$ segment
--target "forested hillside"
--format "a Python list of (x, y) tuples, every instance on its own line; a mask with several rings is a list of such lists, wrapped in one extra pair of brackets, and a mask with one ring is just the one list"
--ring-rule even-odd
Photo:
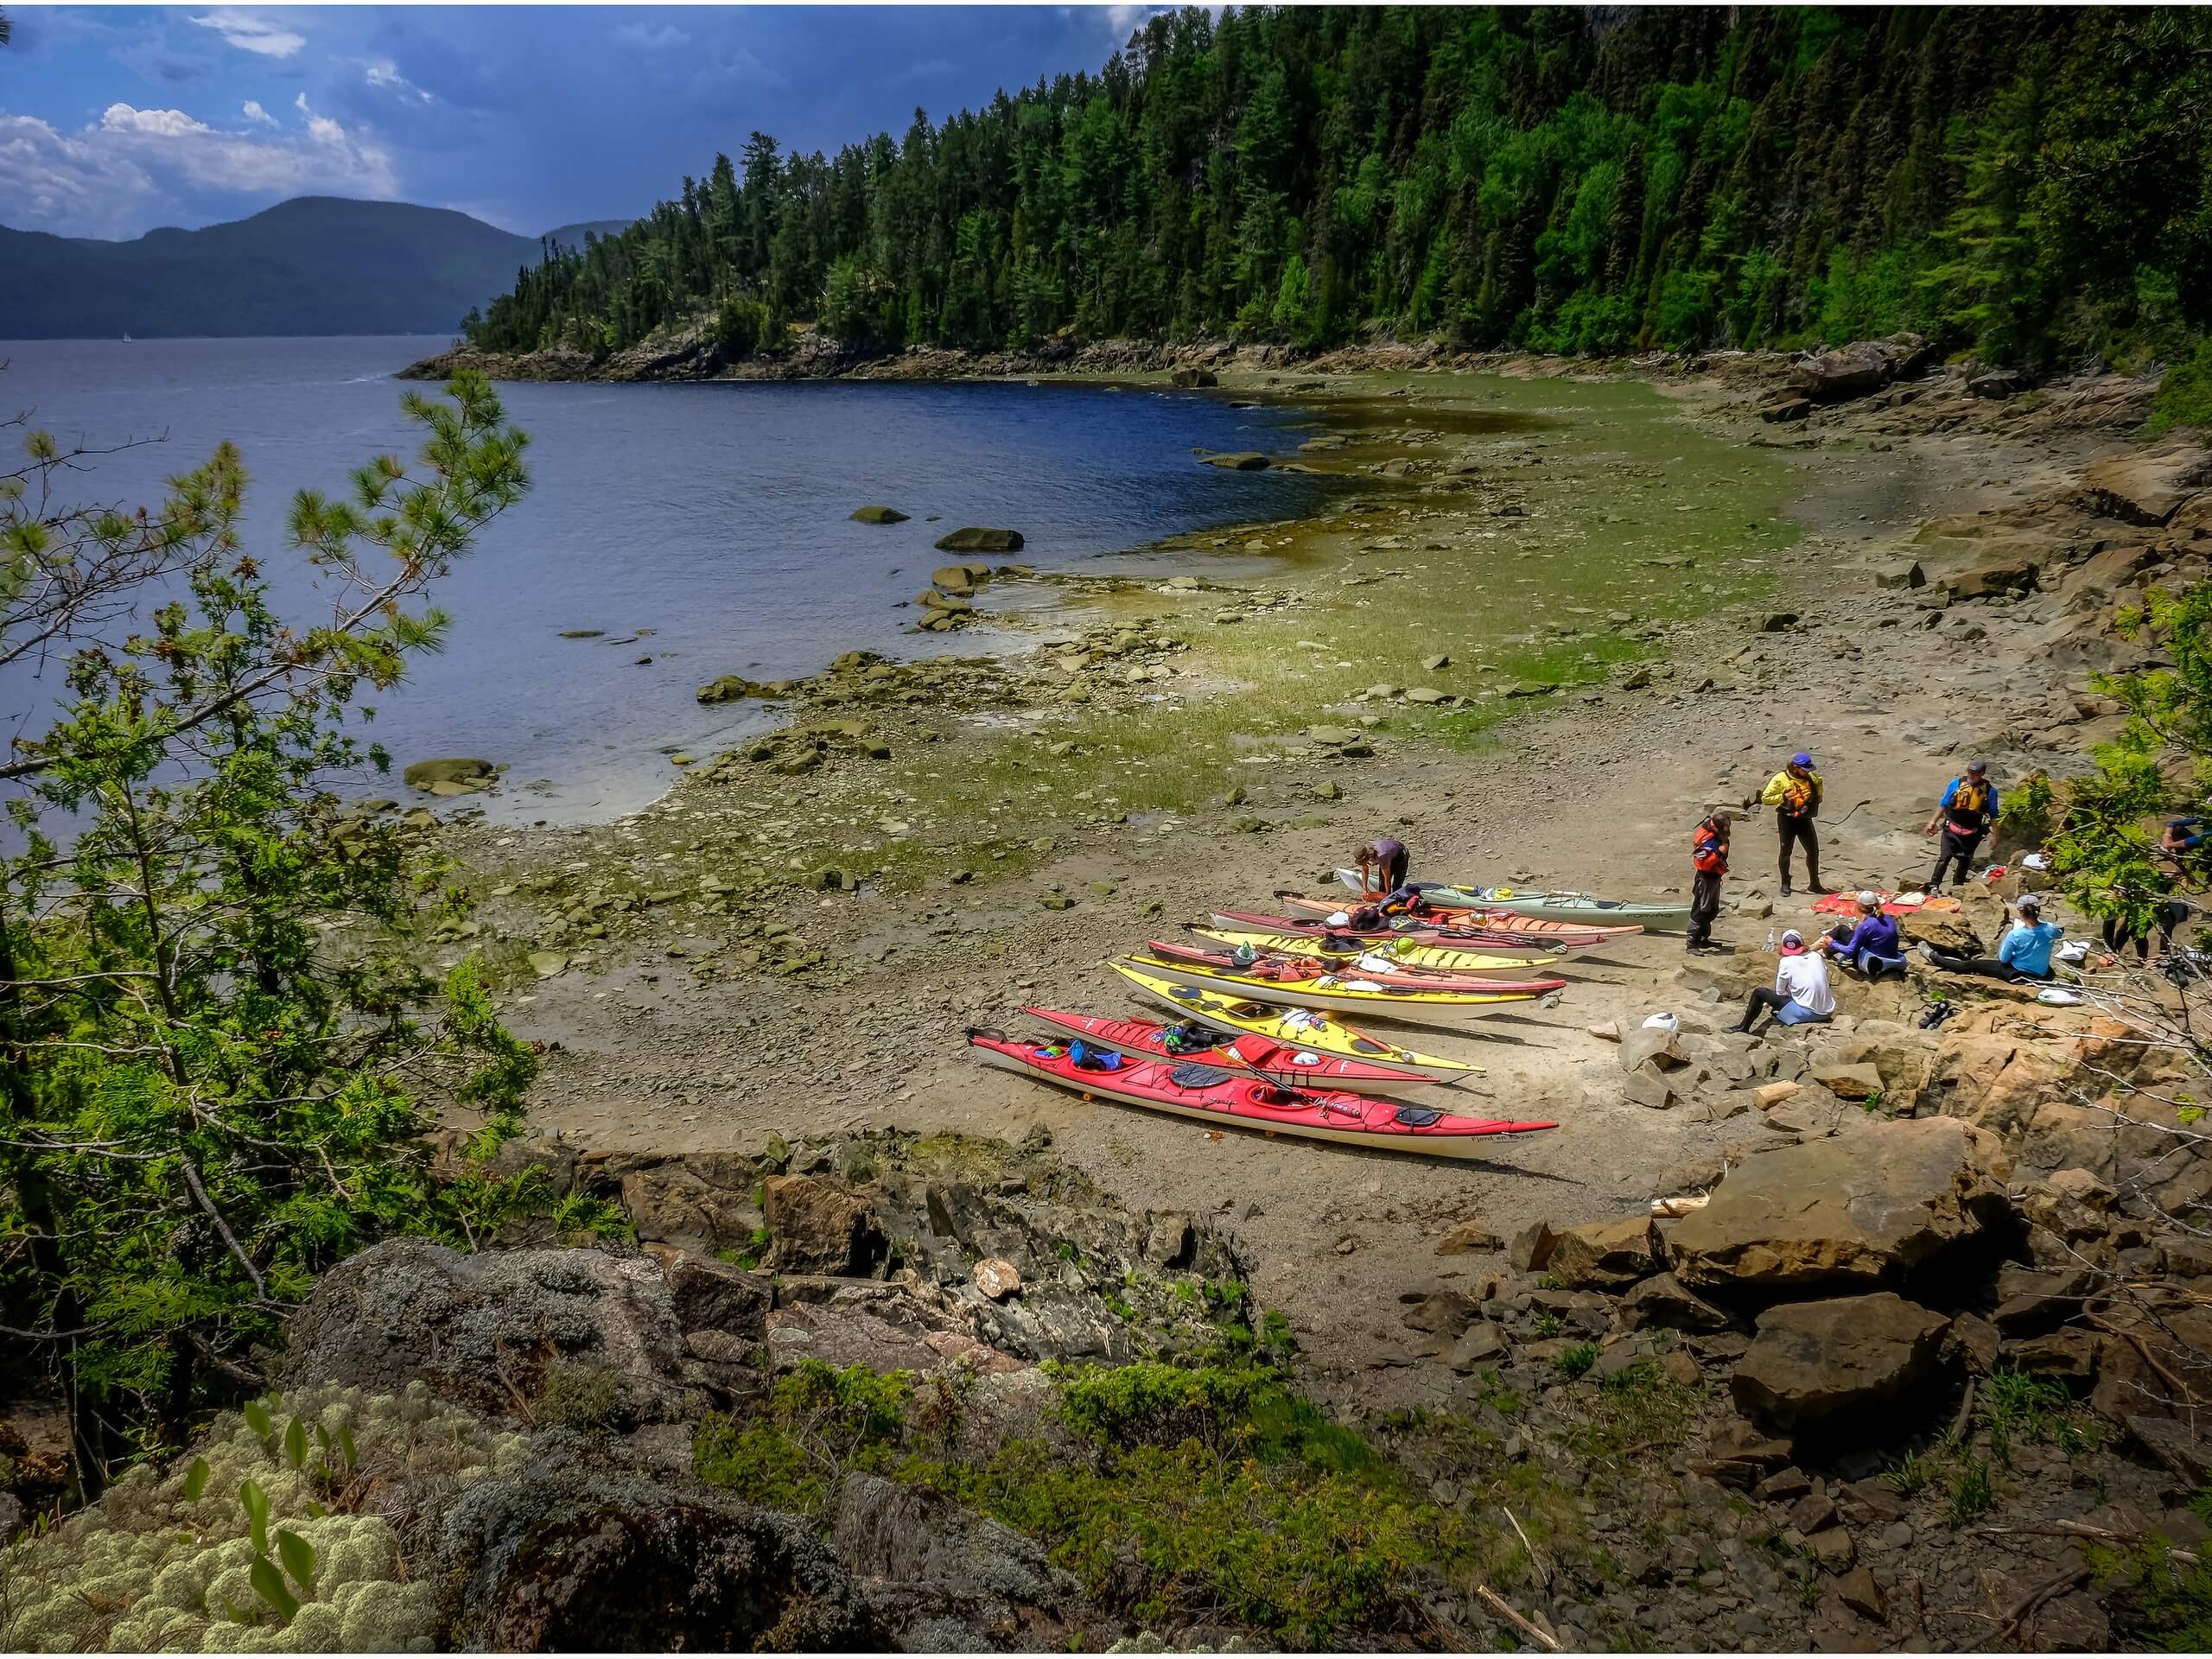
[(796, 321), (867, 346), (1028, 346), (1053, 335), (1179, 337), (1222, 332), (1319, 346), (1382, 329), (1573, 353), (1725, 343), (1777, 346), (1918, 327), (1955, 349), (2002, 361), (2142, 360), (2174, 353), (2203, 329), (2212, 302), (2212, 17), (2187, 9), (1343, 9), (1190, 11), (1152, 19), (1103, 70), (997, 97), (988, 108), (820, 155), (787, 156), (761, 133), (623, 233), (533, 270), (467, 328), (488, 348), (619, 348), (667, 324), (711, 313), (729, 350), (778, 349)]

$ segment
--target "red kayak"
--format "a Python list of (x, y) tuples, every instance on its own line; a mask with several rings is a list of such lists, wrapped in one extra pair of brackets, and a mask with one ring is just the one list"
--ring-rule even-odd
[(1085, 1096), (1216, 1122), (1369, 1147), (1465, 1158), (1480, 1155), (1483, 1138), (1554, 1128), (1555, 1122), (1503, 1121), (1462, 1116), (1425, 1107), (1350, 1094), (1300, 1090), (1184, 1060), (1137, 1059), (1118, 1054), (1087, 1052), (1080, 1064), (1071, 1043), (1012, 1041), (998, 1032), (970, 1029), (967, 1039), (986, 1064), (1022, 1073)]
[(1231, 931), (1297, 935), (1319, 941), (1333, 938), (1384, 944), (1402, 941), (1421, 945), (1467, 949), (1539, 960), (1553, 959), (1562, 950), (1599, 942), (1594, 936), (1586, 941), (1573, 934), (1535, 936), (1525, 932), (1448, 926), (1438, 921), (1406, 921), (1400, 925), (1364, 928), (1331, 925), (1325, 921), (1216, 908), (1208, 912), (1214, 925)]
[(1382, 987), (1431, 992), (1457, 992), (1490, 996), (1535, 997), (1564, 987), (1567, 982), (1558, 977), (1504, 980), (1399, 964), (1371, 963), (1363, 957), (1347, 962), (1273, 951), (1259, 951), (1241, 961), (1237, 952), (1225, 946), (1211, 950), (1148, 940), (1146, 950), (1159, 961), (1222, 969), (1256, 978), (1281, 977), (1276, 969), (1287, 969), (1294, 979), (1311, 979), (1330, 975), (1350, 976)]
[[(1527, 917), (1505, 910), (1448, 906), (1431, 900), (1421, 916), (1410, 918), (1419, 925), (1503, 934), (1565, 948), (1580, 948), (1644, 931), (1641, 925), (1593, 925)], [(1349, 905), (1332, 899), (1314, 899), (1280, 892), (1275, 896), (1293, 917), (1318, 921), (1357, 907), (1357, 899)]]
[(1330, 1087), (1363, 1094), (1427, 1085), (1435, 1080), (1424, 1073), (1298, 1047), (1255, 1033), (1225, 1032), (1194, 1023), (1172, 1027), (1148, 1020), (1093, 1016), (1026, 1006), (1021, 1012), (1126, 1056), (1188, 1062), (1258, 1075), (1274, 1083), (1296, 1086)]

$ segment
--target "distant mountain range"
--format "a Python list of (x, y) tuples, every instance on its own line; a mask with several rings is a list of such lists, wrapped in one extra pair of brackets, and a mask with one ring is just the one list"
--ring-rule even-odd
[[(245, 219), (193, 231), (162, 227), (128, 243), (70, 238), (0, 227), (0, 339), (451, 334), (467, 311), (513, 288), (518, 270), (542, 258), (539, 239), (515, 235), (458, 212), (399, 203), (303, 196)], [(566, 225), (548, 233), (559, 245), (581, 247), (586, 232), (611, 235), (632, 221), (616, 219)]]

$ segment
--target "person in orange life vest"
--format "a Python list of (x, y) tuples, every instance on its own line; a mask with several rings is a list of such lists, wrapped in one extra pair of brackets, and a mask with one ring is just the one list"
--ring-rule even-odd
[(1793, 844), (1802, 843), (1810, 891), (1825, 895), (1833, 890), (1822, 884), (1819, 871), (1820, 846), (1814, 821), (1824, 796), (1824, 784), (1808, 753), (1799, 752), (1767, 783), (1759, 798), (1762, 803), (1774, 807), (1779, 834), (1779, 870), (1781, 895), (1787, 897), (1792, 894), (1791, 861)]
[(1932, 837), (1942, 825), (1938, 859), (1928, 889), (1931, 895), (1942, 893), (1947, 870), (1955, 861), (1955, 880), (1965, 882), (1988, 827), (1998, 819), (2001, 808), (1998, 791), (1987, 780), (1986, 762), (1976, 760), (1949, 783), (1923, 832)]
[(1693, 892), (1686, 950), (1696, 953), (1716, 948), (1712, 938), (1712, 928), (1719, 909), (1722, 880), (1727, 872), (1732, 815), (1723, 809), (1709, 814), (1694, 829), (1692, 851), (1694, 868)]

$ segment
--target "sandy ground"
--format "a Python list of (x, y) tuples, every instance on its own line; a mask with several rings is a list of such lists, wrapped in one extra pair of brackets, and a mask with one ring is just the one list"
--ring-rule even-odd
[[(1415, 1046), (1478, 1060), (1488, 1076), (1459, 1095), (1499, 1116), (1559, 1119), (1554, 1131), (1497, 1141), (1489, 1160), (1453, 1164), (1222, 1131), (1059, 1093), (972, 1064), (961, 1039), (968, 1025), (1015, 1026), (1022, 1001), (1110, 1012), (1134, 1007), (1103, 958), (1224, 902), (1260, 908), (1277, 888), (1322, 891), (1322, 874), (1367, 836), (1388, 828), (1413, 847), (1416, 875), (1463, 880), (1516, 878), (1639, 897), (1687, 890), (1688, 830), (1705, 805), (1751, 795), (1791, 750), (1810, 748), (1828, 783), (1824, 876), (1834, 887), (1918, 881), (1933, 856), (1920, 831), (1944, 780), (1986, 747), (2003, 783), (2026, 769), (2070, 710), (1978, 637), (2000, 613), (1980, 605), (1927, 623), (1914, 594), (1877, 591), (1872, 577), (1923, 518), (2037, 496), (2069, 477), (2090, 444), (2062, 440), (2005, 450), (1969, 435), (1796, 451), (1803, 491), (1789, 511), (1808, 534), (1777, 561), (1777, 597), (1698, 622), (1669, 641), (1674, 675), (1648, 691), (1605, 691), (1512, 725), (1486, 753), (1413, 746), (1328, 769), (1344, 798), (1278, 814), (1273, 833), (1248, 836), (1203, 823), (1164, 837), (1140, 826), (1065, 847), (1034, 873), (950, 893), (823, 898), (786, 913), (826, 950), (892, 956), (859, 986), (793, 1000), (775, 981), (691, 983), (650, 944), (616, 952), (606, 972), (552, 980), (509, 1019), (518, 1033), (554, 1040), (533, 1113), (582, 1145), (684, 1149), (755, 1147), (768, 1135), (887, 1128), (1014, 1136), (1041, 1124), (1062, 1154), (1134, 1207), (1211, 1215), (1242, 1239), (1262, 1300), (1288, 1311), (1320, 1391), (1340, 1392), (1400, 1351), (1399, 1295), (1503, 1266), (1498, 1256), (1436, 1257), (1433, 1243), (1455, 1223), (1474, 1218), (1505, 1238), (1531, 1221), (1601, 1217), (1669, 1188), (1672, 1172), (1766, 1133), (1755, 1115), (1714, 1125), (1622, 1099), (1616, 1049), (1587, 1028), (1675, 1007), (1725, 1025), (1738, 1011), (1700, 1001), (1677, 938), (1637, 938), (1576, 961), (1559, 1007), (1389, 1030)], [(1721, 939), (1758, 952), (1770, 929), (1811, 919), (1807, 898), (1777, 899), (1770, 817), (1740, 825)], [(2043, 614), (2033, 601), (2005, 608), (2002, 626), (2033, 629)], [(1689, 386), (1684, 409), (1711, 425), (1713, 387)], [(1801, 612), (1795, 632), (1760, 632), (1773, 610)], [(1055, 887), (1077, 898), (1073, 910), (1046, 911), (1039, 899)]]

